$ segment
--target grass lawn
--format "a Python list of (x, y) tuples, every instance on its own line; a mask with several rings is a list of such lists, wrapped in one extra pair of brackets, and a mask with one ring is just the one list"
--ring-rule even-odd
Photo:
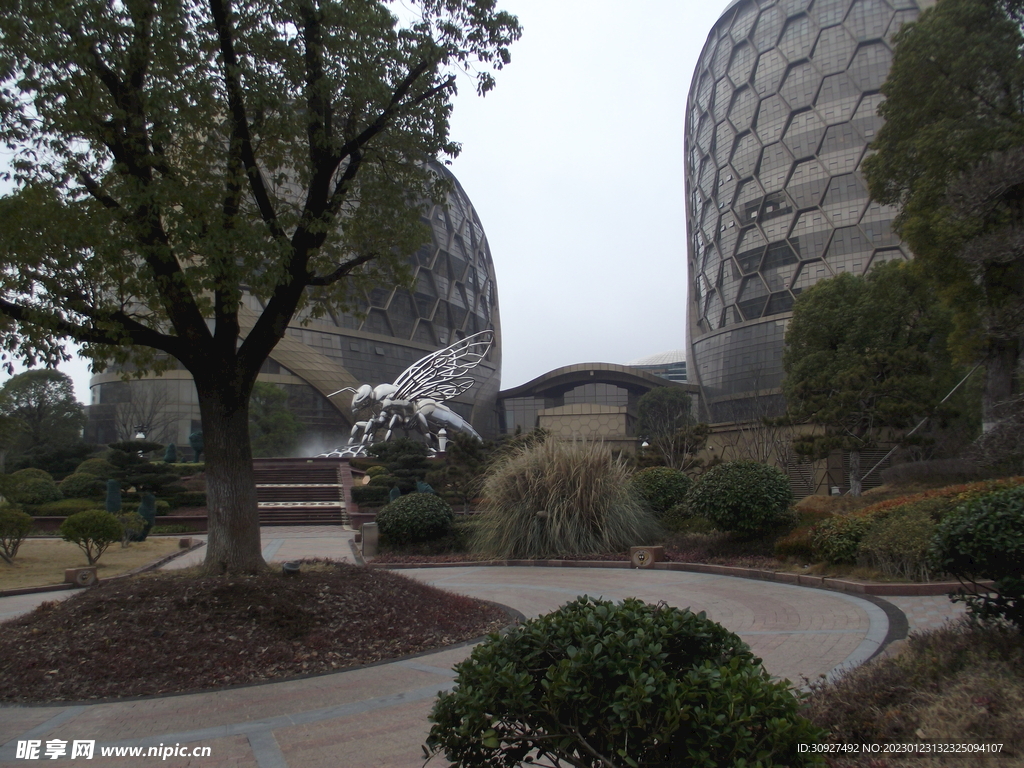
[[(12, 566), (0, 559), (0, 590), (55, 584), (63, 583), (65, 569), (89, 566), (84, 552), (75, 544), (52, 538), (34, 538), (23, 541)], [(118, 543), (112, 544), (103, 554), (97, 563), (97, 574), (101, 579), (120, 574), (155, 561), (175, 552), (179, 547), (179, 537), (151, 538), (144, 542), (135, 542), (125, 549)]]

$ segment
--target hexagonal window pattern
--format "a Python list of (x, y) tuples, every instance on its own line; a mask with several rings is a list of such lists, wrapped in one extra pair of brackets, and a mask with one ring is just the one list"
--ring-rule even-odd
[(756, 52), (749, 43), (743, 42), (735, 47), (728, 73), (729, 78), (736, 87), (740, 86), (747, 83), (751, 75), (756, 57)]
[(841, 176), (833, 177), (829, 184), (822, 202), (821, 208), (832, 222), (834, 226), (839, 227), (858, 222), (868, 202), (868, 195), (865, 186), (855, 174), (849, 173)]
[[(890, 23), (885, 35), (885, 39), (891, 42), (892, 38), (899, 30), (903, 24), (911, 22), (915, 20), (919, 14), (918, 9), (914, 8), (910, 10), (898, 10)], [(908, 0), (912, 5), (915, 0)]]
[(782, 291), (770, 295), (765, 311), (765, 316), (769, 316), (783, 313), (791, 310), (794, 302), (794, 297), (787, 291)]
[(852, 126), (848, 123), (833, 125), (827, 129), (819, 154), (819, 160), (829, 173), (834, 176), (854, 171), (865, 148), (864, 142)]
[(781, 190), (785, 185), (788, 174), (793, 162), (793, 158), (783, 144), (778, 142), (764, 147), (757, 175), (765, 191), (774, 192)]
[(717, 80), (725, 75), (732, 49), (732, 43), (728, 37), (724, 37), (720, 41), (716, 49), (713, 57), (711, 70), (714, 77)]
[(769, 292), (758, 274), (744, 278), (736, 305), (748, 321), (762, 316), (767, 300)]
[(785, 126), (789, 113), (788, 108), (779, 95), (773, 95), (761, 101), (756, 119), (757, 135), (761, 142), (767, 144), (778, 140)]
[(841, 73), (825, 77), (815, 103), (816, 109), (829, 125), (848, 121), (856, 108), (861, 92), (854, 84), (845, 73)]
[(840, 227), (835, 230), (833, 237), (825, 256), (825, 261), (836, 274), (847, 272), (857, 275), (863, 274), (866, 270), (871, 258), (871, 248), (865, 235), (860, 231), (859, 227)]
[(759, 270), (761, 262), (767, 243), (764, 237), (755, 226), (744, 231), (740, 238), (735, 259), (742, 272), (746, 274), (751, 274)]
[(897, 210), (894, 206), (884, 206), (872, 200), (860, 221), (861, 228), (864, 232), (872, 246), (877, 248), (887, 246), (898, 245), (900, 241), (899, 237), (892, 231), (891, 226), (892, 221), (895, 217)]
[(823, 256), (832, 232), (831, 224), (820, 211), (815, 210), (801, 214), (793, 228), (789, 240), (795, 252), (801, 260), (817, 259)]
[(728, 78), (723, 78), (717, 82), (715, 90), (712, 111), (713, 116), (716, 123), (724, 119), (730, 106), (732, 95), (734, 89)]
[(891, 7), (883, 0), (854, 0), (846, 20), (846, 25), (859, 41), (864, 41), (882, 38), (887, 30), (894, 13)]
[(795, 206), (788, 196), (782, 191), (765, 195), (758, 214), (758, 221), (765, 235), (769, 242), (785, 239), (788, 234), (796, 215)]
[(854, 56), (849, 68), (848, 72), (855, 83), (864, 91), (870, 91), (879, 89), (885, 81), (892, 59), (892, 54), (884, 43), (879, 42), (865, 45), (860, 48)]
[(740, 133), (750, 128), (759, 103), (751, 87), (744, 87), (736, 91), (729, 112), (729, 120), (736, 129)]
[(780, 90), (780, 94), (792, 109), (796, 109), (811, 106), (821, 81), (821, 77), (812, 65), (808, 61), (792, 66), (786, 75)]
[(758, 9), (756, 3), (748, 3), (739, 9), (733, 23), (730, 33), (733, 41), (738, 43), (749, 35), (757, 16)]
[(757, 21), (752, 38), (754, 44), (758, 51), (765, 51), (771, 49), (778, 39), (785, 17), (785, 13), (777, 7), (764, 9)]
[(798, 295), (804, 290), (815, 284), (821, 280), (834, 276), (823, 261), (818, 260), (814, 260), (800, 264), (799, 272), (793, 282), (791, 290), (794, 294)]
[(367, 332), (390, 336), (394, 335), (389, 323), (386, 311), (379, 309), (371, 309), (366, 316), (362, 326), (362, 330)]
[(704, 217), (702, 228), (706, 241), (710, 243), (716, 239), (720, 216), (714, 206), (710, 205), (707, 208), (707, 212)]
[(908, 257), (898, 248), (880, 249), (874, 254), (868, 267), (868, 271), (872, 270), (876, 267), (892, 261), (905, 261)]
[(732, 259), (728, 259), (723, 262), (721, 289), (724, 304), (729, 305), (735, 303), (737, 297), (742, 276)]
[(701, 110), (705, 111), (709, 108), (711, 96), (714, 89), (714, 80), (709, 72), (704, 72), (700, 78), (698, 87), (696, 93), (696, 101)]
[(733, 206), (734, 211), (742, 227), (757, 220), (757, 215), (764, 192), (756, 179), (750, 179), (744, 182), (736, 196)]
[(800, 15), (788, 20), (785, 26), (779, 42), (778, 48), (791, 63), (809, 56), (814, 43), (815, 31), (813, 24), (806, 15)]
[(759, 95), (764, 96), (775, 92), (778, 88), (787, 66), (785, 58), (776, 50), (771, 50), (760, 56), (754, 78), (754, 87)]
[(868, 142), (872, 141), (884, 122), (877, 112), (878, 108), (884, 100), (884, 96), (880, 93), (864, 95), (852, 118), (851, 122), (857, 130)]
[(724, 255), (733, 253), (735, 244), (739, 233), (735, 215), (730, 211), (723, 214), (720, 225), (719, 246)]
[(732, 165), (739, 177), (744, 178), (753, 175), (760, 149), (760, 145), (751, 133), (747, 133), (739, 139), (736, 143), (732, 158)]
[(766, 282), (770, 290), (775, 291), (785, 290), (797, 268), (798, 260), (790, 245), (784, 242), (772, 244), (768, 246), (761, 271), (762, 276)]
[(710, 285), (717, 286), (721, 278), (721, 268), (722, 262), (721, 257), (717, 249), (712, 245), (706, 249), (703, 270), (708, 280)]
[(738, 177), (735, 171), (728, 166), (720, 170), (718, 187), (716, 198), (720, 209), (725, 209), (731, 207), (739, 181)]
[(810, 110), (794, 115), (783, 137), (783, 141), (796, 159), (811, 157), (816, 153), (826, 130), (826, 126), (816, 112)]
[(370, 306), (378, 308), (387, 308), (393, 289), (386, 289), (378, 287), (371, 290), (368, 296)]
[(705, 161), (699, 177), (699, 186), (704, 192), (706, 197), (711, 197), (714, 193), (716, 177), (716, 171), (714, 163), (709, 158)]
[(835, 26), (822, 31), (815, 46), (812, 59), (824, 74), (833, 74), (845, 70), (849, 63), (856, 49), (856, 40), (841, 26)]
[(792, 15), (807, 9), (810, 4), (810, 0), (779, 0), (778, 7), (784, 10), (787, 14)]
[(797, 164), (794, 169), (786, 188), (790, 196), (798, 208), (803, 209), (818, 206), (831, 178), (817, 160), (812, 159)]
[(819, 27), (824, 28), (841, 23), (846, 12), (847, 0), (816, 0), (811, 9), (811, 15), (817, 23)]
[(720, 166), (727, 163), (732, 152), (736, 134), (735, 129), (726, 121), (724, 121), (717, 126), (715, 134), (715, 159)]
[(705, 318), (709, 328), (713, 330), (721, 327), (723, 320), (723, 304), (720, 296), (716, 293), (712, 293), (707, 302), (705, 313)]
[(406, 339), (411, 338), (417, 315), (412, 297), (404, 290), (398, 290), (393, 297), (388, 308), (388, 313), (395, 335)]

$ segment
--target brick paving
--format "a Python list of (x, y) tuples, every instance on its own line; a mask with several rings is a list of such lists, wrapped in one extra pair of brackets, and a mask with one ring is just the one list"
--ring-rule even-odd
[[(59, 765), (104, 766), (145, 765), (149, 760), (100, 756), (99, 747), (210, 746), (211, 757), (170, 757), (159, 762), (165, 766), (215, 768), (419, 767), (423, 762), (421, 747), (428, 730), (427, 716), (437, 691), (451, 686), (451, 667), (471, 652), (465, 645), (390, 663), (311, 678), (195, 694), (86, 705), (0, 707), (0, 765), (25, 765), (14, 757), (18, 739), (96, 739), (99, 745), (93, 760), (60, 760)], [(725, 576), (671, 571), (529, 567), (458, 567), (403, 570), (405, 575), (460, 593), (504, 603), (530, 617), (547, 612), (583, 593), (617, 600), (629, 596), (703, 611), (741, 636), (762, 659), (770, 673), (798, 683), (865, 660), (882, 644), (889, 626), (885, 613), (875, 603), (842, 593)], [(273, 563), (310, 556), (353, 560), (349, 543), (353, 532), (338, 528), (297, 526), (261, 528), (265, 556)], [(961, 611), (944, 597), (895, 597), (886, 599), (907, 614), (911, 630), (927, 628)], [(28, 610), (40, 601), (71, 595), (67, 592), (0, 599), (0, 616)], [(203, 548), (169, 564), (178, 568), (202, 558)]]

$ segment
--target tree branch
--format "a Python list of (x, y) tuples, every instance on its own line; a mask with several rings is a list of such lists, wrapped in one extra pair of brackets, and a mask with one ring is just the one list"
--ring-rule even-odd
[(370, 261), (379, 256), (375, 251), (343, 262), (333, 271), (325, 275), (320, 276), (311, 274), (307, 281), (308, 285), (313, 286), (329, 286), (336, 282), (357, 267)]

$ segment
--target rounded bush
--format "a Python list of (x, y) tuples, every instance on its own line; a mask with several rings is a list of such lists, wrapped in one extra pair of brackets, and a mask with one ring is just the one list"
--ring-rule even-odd
[(93, 565), (111, 543), (121, 541), (123, 530), (122, 526), (115, 516), (107, 512), (97, 510), (77, 513), (67, 518), (60, 527), (60, 532), (63, 539), (75, 543), (85, 552), (89, 565)]
[(583, 596), (554, 612), (519, 625), (505, 635), (493, 634), (474, 649), (469, 659), (456, 665), (455, 689), (439, 696), (431, 715), (430, 748), (457, 765), (519, 765), (522, 757), (537, 750), (553, 764), (598, 765), (593, 753), (629, 759), (629, 765), (733, 765), (757, 757), (759, 766), (804, 766), (817, 758), (798, 751), (798, 744), (817, 742), (823, 734), (797, 713), (801, 703), (786, 681), (773, 681), (741, 639), (702, 614), (661, 604), (653, 606), (631, 597), (618, 604)]
[(928, 561), (928, 551), (934, 533), (935, 525), (930, 514), (924, 509), (909, 509), (904, 512), (883, 517), (874, 521), (858, 546), (858, 554), (889, 577), (926, 580), (929, 576)]
[(793, 500), (788, 477), (777, 468), (756, 462), (737, 461), (720, 464), (708, 470), (696, 481), (687, 498), (688, 505), (693, 513), (708, 518), (718, 529), (748, 536), (756, 536), (768, 532), (785, 521), (787, 511)]
[(860, 543), (870, 529), (872, 522), (870, 517), (837, 515), (825, 519), (814, 526), (812, 536), (814, 558), (833, 564), (852, 564), (856, 562)]
[(32, 479), (42, 479), (54, 482), (53, 476), (48, 472), (44, 470), (30, 467), (16, 471), (10, 476), (18, 482), (23, 482)]
[(994, 596), (969, 596), (966, 601), (972, 614), (981, 618), (1005, 618), (1024, 630), (1024, 488), (1020, 486), (976, 498), (960, 507), (941, 521), (936, 527), (929, 554), (933, 567), (962, 579), (994, 579)]
[(634, 474), (630, 480), (630, 484), (655, 514), (659, 518), (670, 509), (684, 501), (693, 483), (691, 479), (681, 471), (668, 467), (649, 467)]
[(61, 500), (63, 495), (54, 480), (41, 477), (29, 477), (19, 481), (11, 490), (8, 495), (9, 500), (15, 503), (29, 505), (38, 505)]
[(657, 521), (629, 486), (629, 473), (622, 462), (612, 458), (606, 447), (599, 443), (550, 439), (510, 451), (489, 470), (483, 486), (484, 512), (480, 517), (473, 547), (476, 551), (503, 558), (532, 558), (625, 551), (628, 547), (652, 543), (659, 532)]
[(84, 473), (93, 475), (103, 480), (109, 479), (116, 469), (111, 463), (101, 458), (92, 458), (84, 461), (79, 464), (75, 471), (77, 473)]
[(83, 472), (76, 472), (63, 479), (58, 486), (65, 498), (89, 498), (102, 496), (105, 490), (105, 486), (102, 480), (95, 475)]
[(15, 508), (7, 506), (0, 508), (0, 552), (9, 563), (16, 555), (21, 544), (32, 528), (33, 522), (31, 516)]
[(714, 529), (713, 524), (706, 518), (694, 515), (688, 505), (684, 503), (680, 503), (673, 506), (661, 516), (659, 522), (666, 531), (677, 533), (711, 533)]
[(380, 534), (385, 537), (390, 544), (398, 546), (428, 541), (444, 536), (450, 532), (454, 517), (450, 504), (434, 494), (426, 493), (412, 493), (400, 497), (383, 508), (376, 518)]

